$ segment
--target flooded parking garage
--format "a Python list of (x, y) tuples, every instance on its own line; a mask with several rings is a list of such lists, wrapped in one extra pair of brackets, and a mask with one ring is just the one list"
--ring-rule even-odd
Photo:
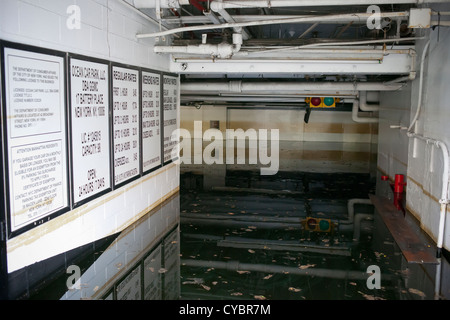
[[(225, 185), (215, 187), (205, 180), (205, 176), (193, 173), (181, 174), (180, 194), (170, 199), (158, 209), (153, 211), (122, 232), (86, 250), (78, 258), (76, 265), (80, 267), (80, 278), (78, 282), (72, 280), (70, 269), (60, 270), (60, 277), (45, 279), (21, 297), (27, 299), (71, 299), (187, 300), (243, 300), (424, 300), (447, 299), (449, 294), (447, 282), (448, 264), (445, 258), (437, 263), (409, 263), (367, 196), (376, 192), (389, 192), (390, 188), (376, 178), (364, 173), (346, 173), (280, 172), (275, 176), (260, 176), (257, 172), (232, 170), (226, 172)], [(154, 224), (168, 216), (165, 232), (154, 237)], [(405, 216), (405, 222), (413, 227), (415, 221)], [(434, 251), (433, 243), (428, 240), (427, 247)]]
[(448, 1), (437, 0), (365, 1), (290, 1), (85, 0), (77, 2), (9, 0), (0, 5), (1, 154), (0, 187), (0, 300), (133, 300), (181, 303), (186, 309), (165, 308), (187, 314), (192, 301), (221, 300), (228, 304), (227, 313), (250, 300), (256, 305), (273, 301), (356, 300), (445, 300), (449, 297), (448, 256), (450, 245), (449, 155), (448, 104), (450, 13)]

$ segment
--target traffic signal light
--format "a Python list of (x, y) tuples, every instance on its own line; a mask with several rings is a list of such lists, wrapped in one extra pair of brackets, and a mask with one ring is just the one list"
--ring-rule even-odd
[(311, 217), (307, 217), (306, 220), (302, 221), (305, 223), (303, 223), (305, 230), (309, 231), (322, 232), (329, 232), (333, 230), (334, 226), (330, 219), (317, 218)]
[(310, 108), (332, 108), (336, 107), (335, 102), (339, 102), (339, 98), (329, 97), (309, 97), (305, 99), (305, 102), (309, 104)]

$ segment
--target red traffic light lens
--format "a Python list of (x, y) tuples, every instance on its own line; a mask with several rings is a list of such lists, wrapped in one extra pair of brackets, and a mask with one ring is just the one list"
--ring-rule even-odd
[(311, 104), (314, 106), (319, 106), (321, 103), (321, 98), (317, 97), (313, 97), (312, 99), (311, 97)]
[(317, 223), (316, 219), (312, 218), (311, 218), (307, 220), (307, 224), (309, 229), (315, 229), (317, 224)]

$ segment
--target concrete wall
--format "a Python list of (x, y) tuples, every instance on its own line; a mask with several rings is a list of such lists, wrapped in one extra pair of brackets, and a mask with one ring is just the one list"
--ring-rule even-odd
[[(418, 30), (419, 35), (427, 36), (427, 39), (418, 41), (416, 46), (417, 76), (415, 80), (400, 91), (381, 94), (380, 128), (378, 158), (378, 168), (393, 179), (396, 174), (404, 174), (407, 178), (406, 206), (409, 211), (417, 218), (421, 227), (433, 240), (437, 240), (438, 232), (440, 203), (442, 184), (443, 160), (441, 150), (422, 141), (408, 138), (405, 134), (406, 130), (390, 129), (390, 125), (400, 125), (408, 128), (417, 110), (419, 94), (419, 80), (420, 62), (426, 41), (430, 38), (430, 44), (423, 68), (422, 108), (417, 123), (414, 128), (415, 132), (430, 138), (440, 140), (450, 147), (450, 128), (448, 124), (450, 117), (450, 110), (447, 105), (450, 100), (450, 93), (448, 86), (450, 79), (450, 51), (448, 45), (450, 38), (450, 31), (447, 27), (433, 30)], [(446, 218), (444, 246), (448, 251), (450, 247), (450, 219)]]
[[(153, 40), (134, 38), (137, 33), (155, 31), (159, 28), (121, 1), (96, 0), (2, 0), (0, 6), (0, 39), (98, 58), (140, 67), (145, 67), (162, 71), (169, 71), (169, 57), (153, 54)], [(10, 239), (7, 243), (8, 259), (8, 272), (13, 272), (26, 266), (115, 233), (125, 228), (178, 191), (179, 181), (179, 168), (175, 163), (164, 167), (88, 203), (49, 221), (27, 232)], [(69, 6), (76, 4), (80, 9), (81, 24), (79, 29), (71, 29), (67, 27), (67, 22), (73, 12), (67, 11)]]
[[(377, 124), (355, 123), (351, 117), (351, 112), (331, 111), (312, 111), (308, 123), (304, 122), (305, 111), (301, 109), (243, 109), (208, 106), (204, 106), (199, 109), (192, 107), (181, 107), (181, 127), (189, 131), (191, 137), (194, 138), (194, 121), (201, 121), (203, 133), (211, 127), (211, 121), (219, 121), (220, 129), (225, 138), (225, 129), (242, 130), (254, 129), (257, 131), (261, 129), (279, 129), (279, 171), (352, 172), (371, 172), (372, 164), (376, 163)], [(182, 165), (182, 171), (195, 171), (202, 172), (208, 168), (204, 165)], [(227, 169), (259, 169), (262, 165), (235, 165), (236, 163), (227, 164)], [(202, 144), (206, 147), (211, 142), (207, 141)], [(193, 149), (192, 157), (196, 156)]]

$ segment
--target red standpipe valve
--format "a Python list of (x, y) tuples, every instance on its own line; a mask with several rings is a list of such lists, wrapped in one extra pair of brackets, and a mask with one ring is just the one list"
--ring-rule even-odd
[(404, 176), (400, 174), (396, 174), (395, 176), (394, 191), (396, 193), (403, 193), (404, 189), (404, 187), (406, 184), (404, 181)]

